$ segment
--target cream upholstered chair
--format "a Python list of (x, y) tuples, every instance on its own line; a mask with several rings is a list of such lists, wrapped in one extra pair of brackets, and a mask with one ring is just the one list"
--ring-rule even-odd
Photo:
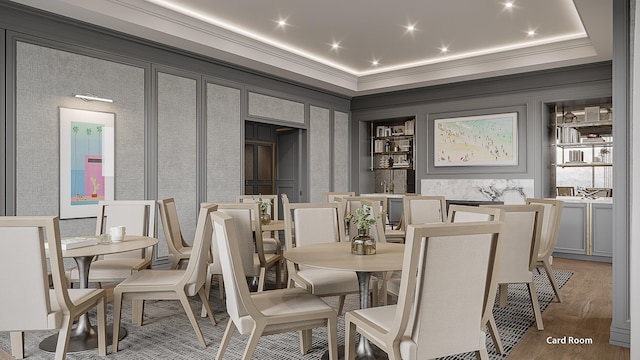
[[(193, 250), (186, 269), (155, 270), (149, 269), (141, 270), (119, 284), (114, 289), (113, 353), (118, 350), (118, 338), (121, 319), (121, 309), (123, 300), (132, 300), (134, 307), (143, 308), (142, 304), (143, 300), (179, 300), (183, 307), (195, 331), (201, 345), (206, 348), (206, 343), (187, 297), (198, 295), (206, 309), (211, 321), (215, 325), (216, 321), (204, 291), (204, 287), (212, 236), (212, 226), (209, 215), (216, 207), (212, 205), (203, 205), (200, 209), (196, 229)], [(142, 325), (143, 312), (139, 311), (136, 318), (131, 319), (134, 324)]]
[(397, 305), (382, 306), (348, 312), (345, 316), (345, 359), (352, 360), (355, 356), (355, 333), (359, 333), (388, 354), (390, 360), (403, 359), (408, 360), (429, 359), (473, 351), (481, 359), (488, 359), (484, 329), (487, 315), (491, 310), (495, 292), (494, 278), (496, 273), (495, 260), (501, 250), (499, 245), (504, 224), (500, 222), (408, 225), (403, 265), (400, 296)]
[[(338, 203), (289, 203), (285, 208), (285, 236), (287, 249), (311, 244), (340, 241), (343, 230), (343, 221), (339, 219)], [(338, 314), (341, 313), (346, 295), (360, 292), (356, 272), (313, 268), (293, 263), (287, 260), (287, 265), (289, 280), (289, 287), (299, 286), (314, 294), (322, 297), (329, 296), (339, 296)]]
[[(236, 195), (236, 203), (256, 203), (261, 200), (270, 204), (267, 209), (267, 213), (270, 215), (272, 220), (279, 220), (279, 214), (278, 195)], [(282, 255), (282, 247), (278, 231), (265, 231), (262, 236), (264, 251), (268, 253), (274, 253)]]
[[(24, 358), (24, 331), (59, 329), (55, 360), (65, 359), (71, 333), (73, 320), (97, 306), (98, 334), (98, 351), (100, 356), (106, 356), (106, 294), (104, 289), (67, 289), (60, 242), (59, 221), (57, 217), (0, 217), (0, 285), (5, 293), (0, 298), (0, 331), (10, 331), (12, 355), (18, 359)], [(54, 289), (49, 288), (45, 250), (45, 241), (47, 244)]]
[[(504, 211), (505, 232), (504, 230), (501, 256), (497, 259), (499, 271), (495, 280), (499, 285), (499, 303), (502, 308), (507, 305), (508, 284), (523, 283), (527, 284), (533, 311), (538, 330), (544, 330), (542, 318), (532, 271), (536, 266), (537, 257), (542, 225), (542, 221), (544, 208), (540, 205), (480, 205), (484, 207), (498, 208)], [(490, 324), (496, 324), (493, 320)]]
[(193, 247), (185, 242), (180, 228), (177, 209), (175, 201), (173, 198), (158, 200), (158, 202), (164, 235), (167, 244), (167, 248), (169, 253), (168, 258), (172, 269), (176, 269), (189, 259)]
[(562, 213), (563, 206), (563, 202), (559, 200), (547, 199), (540, 199), (528, 198), (525, 204), (538, 204), (544, 206), (544, 211), (541, 237), (537, 260), (537, 266), (543, 266), (551, 284), (559, 303), (563, 301), (560, 293), (560, 288), (556, 280), (552, 267), (553, 258), (552, 254), (556, 246)]
[(340, 198), (351, 196), (356, 196), (355, 192), (323, 192), (322, 195), (322, 202), (325, 203), (337, 202)]
[[(493, 222), (504, 221), (504, 210), (497, 208), (481, 207), (462, 205), (450, 205), (449, 209), (448, 220), (451, 223), (478, 222), (484, 221)], [(495, 346), (500, 354), (504, 354), (504, 348), (492, 313), (487, 315), (487, 322), (489, 325), (489, 331)], [(495, 295), (495, 288), (493, 292)]]
[[(403, 197), (403, 226), (425, 224), (446, 223), (446, 201), (444, 196), (430, 196), (415, 195)], [(385, 291), (381, 293), (385, 306), (389, 301), (391, 295), (398, 297), (400, 286), (400, 272), (392, 272), (383, 286)]]
[[(155, 236), (155, 224), (156, 204), (155, 200), (117, 200), (115, 201), (99, 201), (99, 212), (97, 218), (96, 235), (104, 234), (108, 232), (109, 227), (122, 225), (126, 227), (126, 235)], [(127, 278), (134, 272), (151, 267), (153, 247), (121, 253), (103, 255), (100, 259), (95, 260), (91, 263), (89, 275), (89, 282), (99, 283), (106, 282), (118, 282)], [(73, 267), (67, 271), (67, 277), (70, 282), (79, 282), (78, 267)]]
[(243, 335), (250, 334), (242, 359), (251, 360), (260, 336), (300, 330), (301, 351), (304, 355), (311, 346), (311, 329), (319, 327), (327, 327), (329, 351), (329, 359), (337, 360), (337, 314), (332, 308), (319, 298), (300, 288), (280, 289), (250, 294), (246, 281), (241, 259), (240, 250), (233, 218), (221, 212), (213, 212), (211, 216), (215, 230), (215, 241), (220, 252), (220, 259), (227, 289), (226, 305), (230, 317), (216, 356), (218, 360), (222, 359), (231, 338), (236, 329)]

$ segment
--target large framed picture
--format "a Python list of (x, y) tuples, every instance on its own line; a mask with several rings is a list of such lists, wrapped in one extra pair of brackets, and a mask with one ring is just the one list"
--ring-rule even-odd
[(517, 112), (507, 113), (439, 119), (434, 120), (434, 166), (438, 167), (457, 166), (511, 166), (518, 165), (517, 122)]
[(111, 113), (73, 109), (60, 107), (59, 111), (60, 117), (60, 219), (91, 217), (97, 216), (98, 204), (99, 200), (114, 200), (114, 130), (115, 114)]

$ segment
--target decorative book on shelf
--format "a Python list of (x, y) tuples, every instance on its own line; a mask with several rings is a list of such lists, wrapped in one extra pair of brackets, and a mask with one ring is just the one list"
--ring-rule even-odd
[[(95, 238), (75, 237), (73, 238), (66, 238), (61, 240), (61, 250), (70, 250), (76, 248), (89, 246), (96, 245), (99, 239)], [(45, 249), (48, 249), (48, 242), (45, 242)]]

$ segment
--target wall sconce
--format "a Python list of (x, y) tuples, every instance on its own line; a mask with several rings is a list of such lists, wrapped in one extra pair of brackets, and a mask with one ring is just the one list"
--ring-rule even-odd
[(75, 94), (74, 97), (87, 101), (99, 101), (104, 102), (113, 103), (113, 101), (112, 99), (102, 98), (92, 95), (94, 94), (87, 93), (85, 94)]

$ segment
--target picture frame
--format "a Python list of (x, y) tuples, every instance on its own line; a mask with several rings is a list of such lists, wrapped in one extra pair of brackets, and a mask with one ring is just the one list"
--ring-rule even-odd
[(513, 112), (505, 113), (438, 119), (434, 119), (434, 167), (465, 166), (518, 166), (518, 112)]
[(59, 107), (60, 123), (60, 219), (93, 217), (97, 216), (99, 200), (114, 200), (114, 183), (115, 161), (114, 155), (115, 119), (115, 113), (82, 110)]

